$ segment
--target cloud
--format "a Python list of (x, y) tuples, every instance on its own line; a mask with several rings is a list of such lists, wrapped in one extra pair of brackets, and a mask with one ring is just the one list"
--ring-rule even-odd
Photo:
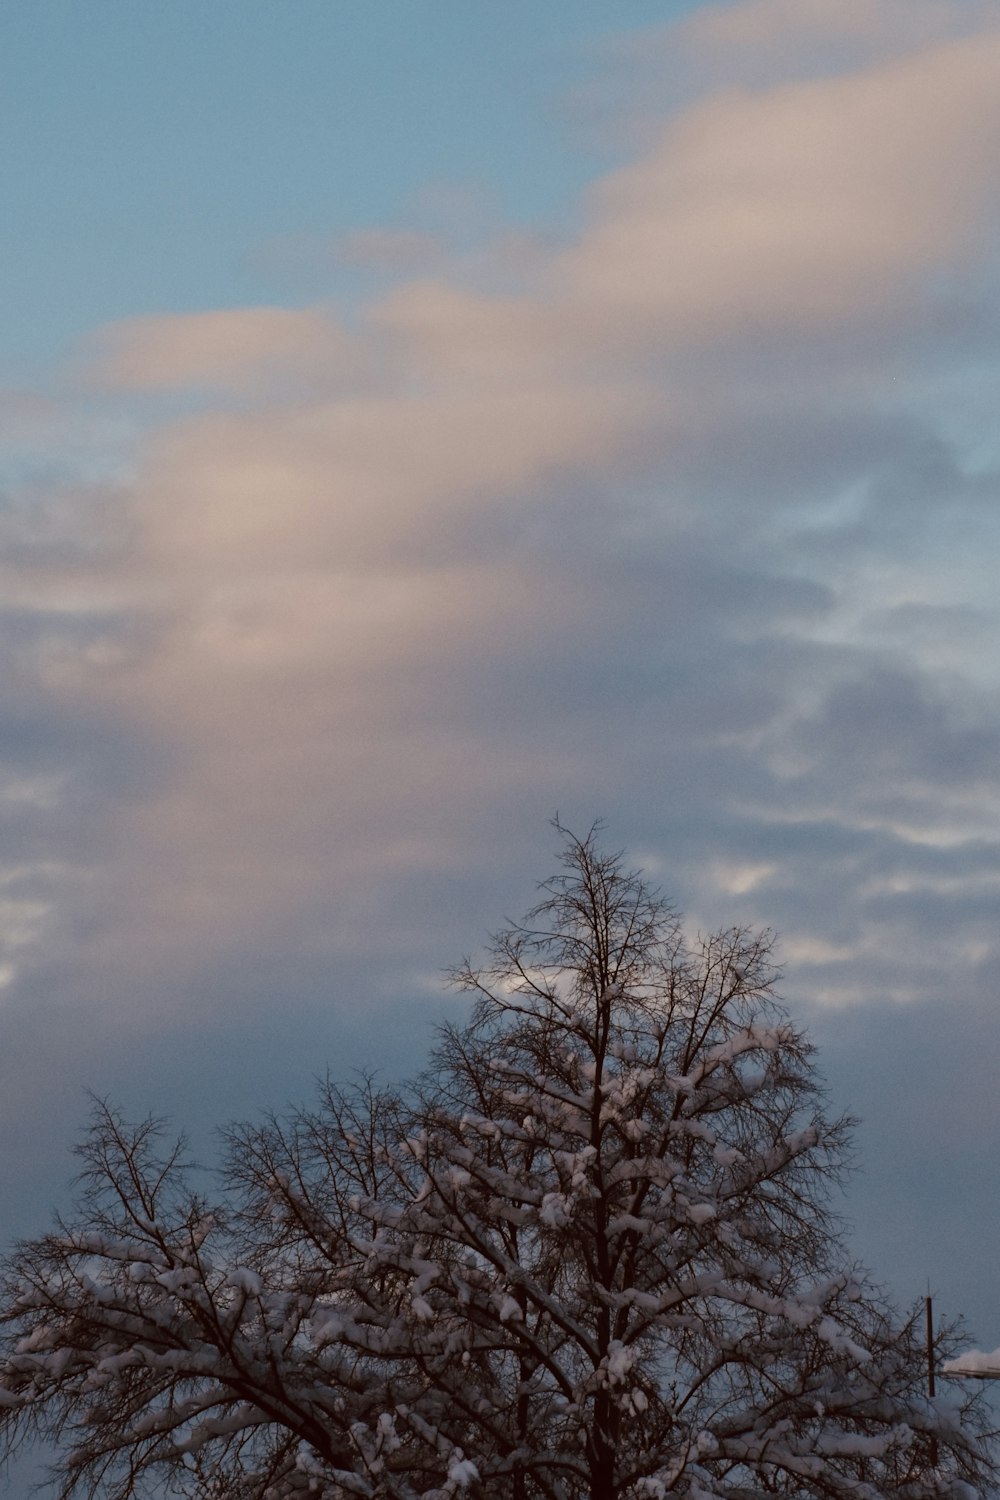
[(676, 20), (608, 35), (596, 50), (593, 74), (570, 91), (563, 110), (576, 133), (617, 156), (648, 148), (659, 137), (665, 116), (674, 117), (708, 95), (728, 90), (763, 92), (784, 85), (845, 77), (882, 64), (893, 63), (951, 41), (990, 33), (996, 29), (996, 10), (991, 0), (842, 0), (739, 0), (735, 3), (701, 3)]
[[(77, 1099), (80, 1083), (208, 1113), (240, 1108), (237, 1085), (277, 1106), (303, 1067), (417, 1063), (427, 1019), (442, 1013), (429, 976), (529, 904), (551, 861), (550, 814), (582, 828), (604, 813), (614, 842), (633, 847), (701, 927), (738, 919), (775, 925), (787, 940), (789, 998), (863, 1048), (906, 1006), (923, 1018), (943, 996), (979, 1039), (989, 1035), (1000, 899), (998, 631), (993, 563), (999, 543), (993, 460), (951, 415), (998, 352), (992, 263), (1000, 117), (1000, 48), (992, 31), (955, 39), (935, 8), (805, 6), (778, 81), (733, 82), (660, 115), (640, 154), (593, 185), (570, 232), (518, 252), (503, 230), (492, 249), (439, 246), (432, 274), (413, 266), (423, 225), (354, 244), (390, 278), (347, 322), (326, 302), (127, 319), (99, 332), (63, 381), (51, 453), (0, 505), (0, 661), (8, 709), (0, 742), (0, 976), (9, 1045), (28, 1059), (8, 1080), (8, 1124), (66, 1134), (74, 1103), (42, 1122), (46, 1069)], [(700, 13), (704, 52), (721, 56), (737, 34), (768, 58), (783, 11), (759, 3)], [(802, 60), (828, 21), (865, 54), (810, 75)], [(75, 401), (79, 428), (99, 416), (99, 459), (60, 424)], [(914, 1057), (934, 1045), (912, 1020)]]
[(836, 7), (825, 0), (751, 0), (742, 4), (710, 5), (697, 10), (677, 27), (661, 30), (643, 38), (647, 47), (659, 37), (662, 45), (671, 31), (687, 62), (699, 65), (716, 82), (773, 82), (790, 74), (819, 76), (856, 69), (964, 35), (976, 35), (997, 23), (993, 6), (980, 0), (842, 0)]
[(431, 262), (440, 260), (445, 247), (440, 238), (427, 232), (418, 230), (374, 228), (355, 231), (342, 237), (337, 247), (338, 258), (350, 265), (365, 268), (411, 273)]
[(591, 229), (560, 264), (579, 300), (653, 338), (729, 339), (764, 330), (794, 339), (852, 319), (890, 316), (913, 306), (915, 274), (959, 266), (982, 246), (982, 232), (992, 226), (996, 149), (1000, 135), (1000, 35), (980, 35), (843, 77), (783, 85), (760, 92), (730, 91), (695, 106), (668, 127), (660, 142), (639, 161), (607, 178), (594, 193)]
[[(639, 160), (611, 173), (592, 190), (577, 240), (529, 258), (519, 287), (501, 292), (470, 285), (462, 254), (434, 280), (407, 279), (375, 298), (349, 333), (328, 307), (252, 308), (130, 319), (95, 339), (91, 380), (108, 393), (200, 391), (197, 410), (151, 418), (129, 481), (103, 499), (103, 538), (57, 559), (43, 548), (45, 506), (32, 510), (37, 557), (21, 552), (20, 587), (42, 604), (76, 589), (82, 627), (34, 661), (36, 692), (58, 712), (133, 727), (136, 745), (162, 746), (140, 791), (105, 809), (108, 921), (89, 930), (93, 963), (154, 971), (179, 944), (189, 962), (295, 928), (318, 890), (342, 913), (303, 941), (343, 952), (369, 900), (358, 888), (458, 857), (464, 826), (483, 826), (518, 799), (541, 817), (572, 787), (590, 814), (616, 784), (602, 757), (619, 736), (651, 740), (616, 752), (644, 783), (661, 764), (699, 785), (704, 765), (765, 821), (790, 800), (806, 823), (838, 800), (857, 836), (861, 784), (872, 807), (908, 743), (921, 736), (916, 801), (942, 789), (971, 755), (984, 775), (994, 729), (948, 730), (902, 644), (851, 625), (852, 594), (830, 558), (853, 538), (867, 556), (911, 455), (928, 448), (924, 423), (871, 406), (895, 338), (922, 324), (938, 276), (962, 273), (988, 224), (1000, 130), (1000, 43), (985, 33), (831, 76), (709, 96), (669, 122)], [(766, 34), (773, 13), (753, 4), (699, 21)], [(863, 350), (864, 398), (829, 404), (830, 381), (854, 381)], [(931, 505), (947, 469), (947, 444), (936, 438), (941, 460), (924, 485)], [(693, 851), (688, 878), (698, 900), (711, 899)], [(369, 233), (366, 254), (416, 242)], [(881, 817), (888, 829), (917, 814), (895, 810)]]
[(131, 318), (105, 328), (92, 342), (88, 360), (90, 378), (101, 386), (128, 391), (159, 392), (195, 387), (244, 393), (288, 381), (326, 379), (342, 385), (349, 374), (352, 381), (360, 379), (363, 351), (331, 315), (320, 309), (297, 310), (274, 307), (253, 307), (228, 310)]
[(554, 252), (523, 292), (490, 296), (441, 278), (403, 283), (373, 309), (373, 324), (402, 347), (409, 362), (435, 379), (496, 384), (534, 380), (584, 382), (595, 365), (632, 383), (651, 368), (660, 386), (678, 360), (710, 360), (711, 380), (719, 378), (716, 362), (743, 348), (758, 365), (768, 348), (786, 365), (794, 353), (855, 341), (848, 356), (856, 379), (857, 340), (881, 339), (881, 357), (932, 319), (936, 286), (971, 272), (988, 258), (993, 240), (1000, 140), (1000, 33), (985, 32), (835, 77), (710, 94), (670, 121), (636, 161), (606, 176), (590, 193), (584, 226), (575, 244)]
[(58, 410), (57, 404), (50, 398), (34, 391), (15, 388), (0, 388), (0, 440), (7, 442), (19, 435), (24, 428), (48, 427)]

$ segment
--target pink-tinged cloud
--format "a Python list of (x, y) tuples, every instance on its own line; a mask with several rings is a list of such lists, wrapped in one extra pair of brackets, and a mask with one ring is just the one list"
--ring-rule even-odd
[(14, 388), (0, 388), (0, 438), (5, 439), (22, 435), (26, 428), (29, 432), (54, 424), (62, 414), (59, 405), (51, 398), (34, 391)]
[[(168, 750), (163, 779), (108, 811), (106, 873), (114, 922), (89, 926), (90, 963), (160, 970), (178, 948), (188, 963), (305, 922), (320, 893), (333, 914), (301, 943), (349, 944), (378, 901), (378, 879), (453, 855), (472, 824), (503, 823), (514, 804), (544, 817), (570, 787), (602, 785), (628, 755), (668, 758), (687, 752), (696, 779), (707, 747), (753, 745), (763, 807), (775, 781), (804, 782), (815, 765), (800, 744), (791, 770), (774, 748), (789, 744), (807, 670), (781, 641), (754, 691), (730, 665), (754, 628), (766, 639), (783, 593), (791, 610), (822, 610), (825, 585), (801, 593), (798, 559), (779, 589), (770, 574), (717, 580), (715, 555), (735, 569), (755, 544), (755, 514), (777, 516), (780, 495), (852, 482), (854, 435), (873, 443), (873, 472), (891, 444), (854, 415), (848, 438), (830, 434), (796, 377), (777, 378), (753, 425), (739, 430), (750, 371), (793, 344), (835, 349), (853, 378), (855, 335), (921, 329), (935, 281), (962, 271), (985, 246), (1000, 175), (1000, 39), (986, 33), (832, 78), (713, 95), (668, 123), (641, 158), (605, 178), (590, 195), (576, 243), (531, 257), (518, 291), (495, 295), (458, 274), (402, 282), (345, 333), (327, 309), (258, 309), (133, 320), (106, 331), (95, 378), (124, 390), (207, 390), (198, 414), (167, 422), (146, 440), (120, 511), (120, 544), (104, 568), (31, 578), (40, 598), (77, 587), (102, 610), (129, 617), (117, 646), (40, 659), (48, 692), (79, 712), (100, 712)], [(637, 726), (606, 723), (601, 701), (634, 668)], [(802, 821), (830, 798), (811, 784), (792, 816)], [(717, 538), (696, 562), (672, 562), (697, 537)], [(619, 577), (604, 558), (628, 553), (633, 573)]]
[(252, 307), (199, 313), (137, 317), (107, 327), (96, 337), (90, 359), (91, 378), (100, 385), (117, 389), (152, 392), (196, 387), (245, 393), (287, 382), (324, 380), (337, 385), (361, 379), (362, 349), (328, 312), (314, 308), (298, 310), (273, 307)]
[(629, 369), (688, 350), (765, 339), (809, 339), (853, 325), (891, 327), (915, 318), (926, 305), (929, 277), (964, 271), (990, 248), (1000, 181), (1000, 33), (994, 30), (841, 76), (754, 90), (727, 90), (696, 104), (669, 124), (639, 160), (602, 180), (591, 194), (587, 222), (575, 245), (553, 254), (524, 294), (491, 298), (441, 280), (401, 285), (374, 312), (377, 327), (403, 340), (414, 363), (441, 379), (503, 381), (535, 378), (577, 380), (588, 366)]
[[(702, 929), (737, 920), (778, 929), (790, 1003), (813, 1013), (838, 1104), (870, 1118), (870, 1218), (890, 1255), (913, 1243), (909, 1286), (956, 1262), (949, 1236), (995, 1179), (996, 974), (1000, 965), (1000, 633), (995, 574), (1000, 545), (1000, 322), (992, 220), (998, 195), (996, 0), (974, 44), (948, 36), (960, 8), (911, 0), (756, 0), (708, 9), (661, 38), (643, 36), (657, 121), (627, 165), (597, 183), (560, 239), (470, 231), (460, 202), (429, 268), (406, 229), (353, 245), (394, 280), (342, 328), (334, 309), (266, 307), (134, 320), (103, 332), (89, 385), (74, 366), (54, 410), (0, 397), (18, 485), (0, 497), (0, 975), (8, 1174), (41, 1182), (25, 1230), (41, 1229), (69, 1168), (63, 1150), (84, 1111), (83, 1086), (195, 1126), (302, 1096), (315, 1069), (420, 1067), (445, 965), (528, 905), (553, 856), (552, 812), (581, 831), (595, 814)], [(972, 1141), (983, 1170), (978, 1194), (954, 1171)], [(932, 1210), (916, 1218), (906, 1162), (917, 1162)], [(310, 275), (336, 258), (329, 239), (307, 247)], [(968, 1282), (990, 1312), (988, 1266)], [(450, 218), (413, 207), (418, 228)]]
[(445, 246), (438, 236), (423, 231), (402, 229), (373, 228), (365, 230), (357, 230), (341, 237), (336, 246), (336, 258), (345, 264), (364, 269), (390, 270), (396, 272), (412, 273), (431, 262), (441, 259)]
[(733, 81), (741, 75), (760, 78), (765, 68), (774, 78), (817, 68), (824, 72), (840, 72), (955, 37), (983, 31), (996, 25), (996, 10), (992, 0), (747, 0), (743, 3), (706, 5), (680, 23), (646, 34), (642, 43), (647, 49), (670, 42), (688, 63)]
[(182, 570), (190, 580), (279, 570), (356, 567), (380, 558), (429, 557), (463, 551), (462, 528), (496, 507), (523, 504), (516, 498), (535, 487), (581, 476), (609, 461), (642, 426), (643, 412), (624, 390), (594, 384), (578, 391), (553, 383), (512, 389), (356, 398), (248, 413), (206, 415), (172, 427), (154, 443), (135, 509), (152, 567)]
[(642, 159), (601, 183), (593, 195), (591, 226), (556, 268), (576, 306), (608, 325), (627, 328), (632, 339), (733, 339), (748, 331), (817, 332), (848, 319), (890, 316), (922, 294), (914, 278), (940, 270), (957, 269), (984, 247), (984, 233), (995, 226), (995, 200), (1000, 178), (1000, 32), (928, 49), (912, 57), (845, 76), (763, 90), (727, 92), (696, 106), (667, 128), (659, 144)]

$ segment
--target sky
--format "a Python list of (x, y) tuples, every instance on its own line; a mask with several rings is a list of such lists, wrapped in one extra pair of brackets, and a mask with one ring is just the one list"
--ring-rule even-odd
[(995, 579), (1000, 543), (1000, 5), (972, 0), (738, 0), (734, 3), (382, 0), (376, 5), (37, 0), (2, 13), (0, 412), (0, 1189), (6, 1238), (43, 1231), (68, 1189), (89, 1089), (133, 1115), (168, 1114), (210, 1160), (214, 1125), (308, 1099), (316, 1075), (373, 1066), (394, 1079), (420, 1067), (437, 1022), (462, 1015), (441, 974), (528, 906), (557, 859), (552, 816), (583, 833), (596, 817), (699, 929), (744, 922), (777, 930), (787, 1005), (816, 1040), (833, 1107), (858, 1115), (858, 1170), (843, 1201), (854, 1248), (903, 1303), (932, 1289), (942, 1313), (965, 1313), (982, 1348), (1000, 1346), (997, 1167), (1000, 1156), (1000, 620)]

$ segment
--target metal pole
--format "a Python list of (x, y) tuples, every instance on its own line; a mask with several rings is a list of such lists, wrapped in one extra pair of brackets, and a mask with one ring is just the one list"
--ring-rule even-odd
[[(929, 1399), (933, 1400), (936, 1393), (935, 1380), (934, 1336), (932, 1299), (929, 1293), (925, 1300), (926, 1329), (927, 1379), (927, 1387)], [(936, 1469), (938, 1465), (938, 1441), (936, 1435), (932, 1434), (930, 1438), (929, 1453), (931, 1467)]]

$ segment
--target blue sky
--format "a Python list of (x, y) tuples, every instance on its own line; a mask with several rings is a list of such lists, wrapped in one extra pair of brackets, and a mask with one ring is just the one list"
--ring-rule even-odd
[[(94, 8), (45, 0), (38, 6), (12, 7), (2, 22), (6, 80), (0, 122), (7, 148), (2, 166), (5, 359), (36, 361), (57, 356), (70, 337), (123, 314), (234, 306), (296, 292), (294, 281), (307, 275), (311, 291), (331, 292), (332, 259), (321, 247), (357, 227), (436, 217), (447, 214), (446, 196), (477, 202), (479, 218), (556, 226), (572, 216), (598, 144), (573, 129), (572, 92), (599, 67), (602, 44), (616, 29), (606, 7), (583, 4), (472, 6), (452, 0), (420, 6), (394, 0), (370, 8), (301, 0), (292, 5), (178, 4), (160, 8), (106, 0)], [(637, 0), (628, 7), (631, 25), (654, 24), (689, 7)]]
[(789, 1005), (816, 1035), (836, 1105), (860, 1115), (861, 1172), (846, 1198), (858, 1249), (904, 1300), (933, 1285), (945, 1310), (968, 1313), (984, 1346), (1000, 1344), (995, 1268), (1000, 936), (1000, 630), (997, 608), (1000, 121), (1000, 15), (989, 0), (741, 0), (728, 4), (74, 5), (41, 2), (3, 15), (3, 359), (0, 371), (0, 964), (2, 1189), (10, 1234), (40, 1229), (65, 1187), (88, 1089), (187, 1123), (207, 1154), (213, 1123), (306, 1096), (317, 1071), (418, 1066), (435, 1020), (455, 1009), (438, 976), (532, 899), (554, 860), (553, 813), (583, 831), (596, 816), (700, 926), (743, 921), (778, 929)]

